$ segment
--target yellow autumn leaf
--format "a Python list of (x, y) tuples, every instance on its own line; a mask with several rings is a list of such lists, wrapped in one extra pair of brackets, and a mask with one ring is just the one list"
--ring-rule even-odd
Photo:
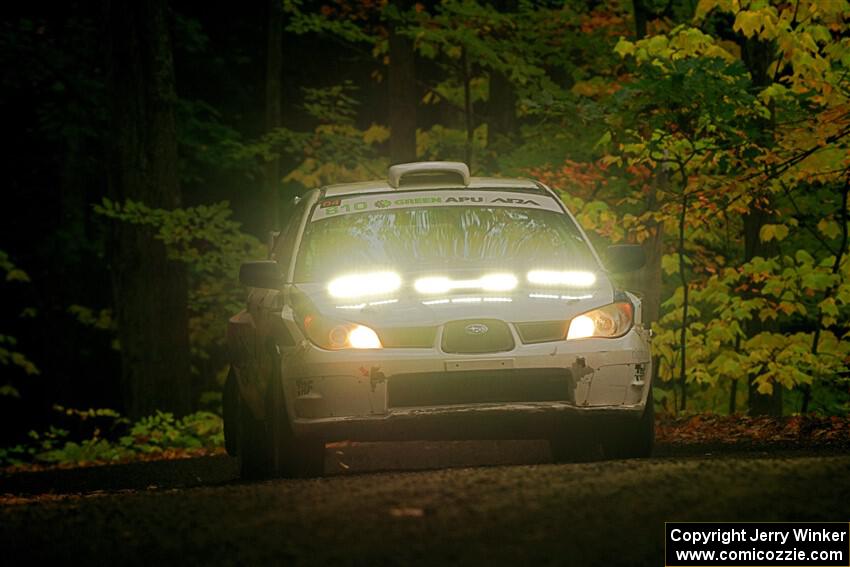
[(772, 394), (773, 390), (773, 384), (766, 380), (758, 380), (758, 385), (757, 389), (759, 393), (764, 394)]
[(381, 143), (389, 139), (390, 133), (388, 128), (377, 124), (372, 124), (368, 129), (364, 131), (362, 137), (364, 142), (368, 144), (377, 143)]
[(634, 54), (635, 50), (635, 44), (621, 37), (614, 49), (615, 52), (623, 58), (624, 58), (628, 55)]
[(739, 12), (733, 25), (733, 29), (742, 33), (748, 38), (752, 37), (757, 34), (763, 25), (763, 16), (758, 12), (746, 10)]
[(767, 242), (774, 239), (778, 241), (783, 239), (788, 235), (789, 231), (788, 227), (784, 225), (774, 224), (766, 224), (761, 227), (759, 234), (760, 239), (764, 242)]
[(829, 238), (833, 239), (838, 237), (841, 233), (840, 225), (836, 221), (827, 219), (821, 219), (817, 225), (818, 230), (823, 234)]

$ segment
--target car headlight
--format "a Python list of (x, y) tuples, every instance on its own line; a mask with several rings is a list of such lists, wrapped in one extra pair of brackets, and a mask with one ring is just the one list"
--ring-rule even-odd
[(615, 338), (623, 336), (631, 329), (633, 322), (633, 305), (628, 302), (617, 302), (585, 313), (575, 317), (571, 320), (567, 336), (567, 340), (586, 338)]
[(332, 350), (351, 349), (379, 349), (383, 348), (381, 341), (374, 330), (366, 326), (354, 323), (339, 321), (313, 315), (307, 315), (303, 321), (303, 327), (308, 338), (315, 344), (321, 348)]

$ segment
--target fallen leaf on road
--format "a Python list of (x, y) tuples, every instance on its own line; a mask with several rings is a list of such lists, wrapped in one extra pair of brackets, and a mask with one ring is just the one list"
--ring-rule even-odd
[(422, 508), (412, 507), (403, 507), (399, 508), (390, 508), (390, 515), (394, 517), (424, 517), (424, 511)]

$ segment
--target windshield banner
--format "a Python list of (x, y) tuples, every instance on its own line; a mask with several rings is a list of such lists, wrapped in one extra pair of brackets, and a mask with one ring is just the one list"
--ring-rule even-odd
[(561, 208), (555, 200), (548, 195), (530, 194), (514, 192), (457, 190), (459, 191), (441, 190), (437, 191), (399, 193), (393, 194), (357, 195), (342, 197), (327, 198), (320, 201), (313, 212), (312, 221), (361, 212), (423, 207), (446, 206), (501, 207), (526, 208), (563, 212)]

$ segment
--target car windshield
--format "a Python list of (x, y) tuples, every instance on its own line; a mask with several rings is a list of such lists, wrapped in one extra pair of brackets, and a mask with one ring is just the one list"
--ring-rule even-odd
[(430, 206), (426, 207), (374, 210), (313, 219), (307, 226), (297, 258), (295, 281), (299, 283), (325, 282), (343, 273), (386, 268), (402, 273), (421, 273), (437, 269), (452, 271), (490, 269), (575, 269), (594, 270), (596, 265), (589, 248), (571, 218), (560, 212), (527, 208), (474, 206)]

